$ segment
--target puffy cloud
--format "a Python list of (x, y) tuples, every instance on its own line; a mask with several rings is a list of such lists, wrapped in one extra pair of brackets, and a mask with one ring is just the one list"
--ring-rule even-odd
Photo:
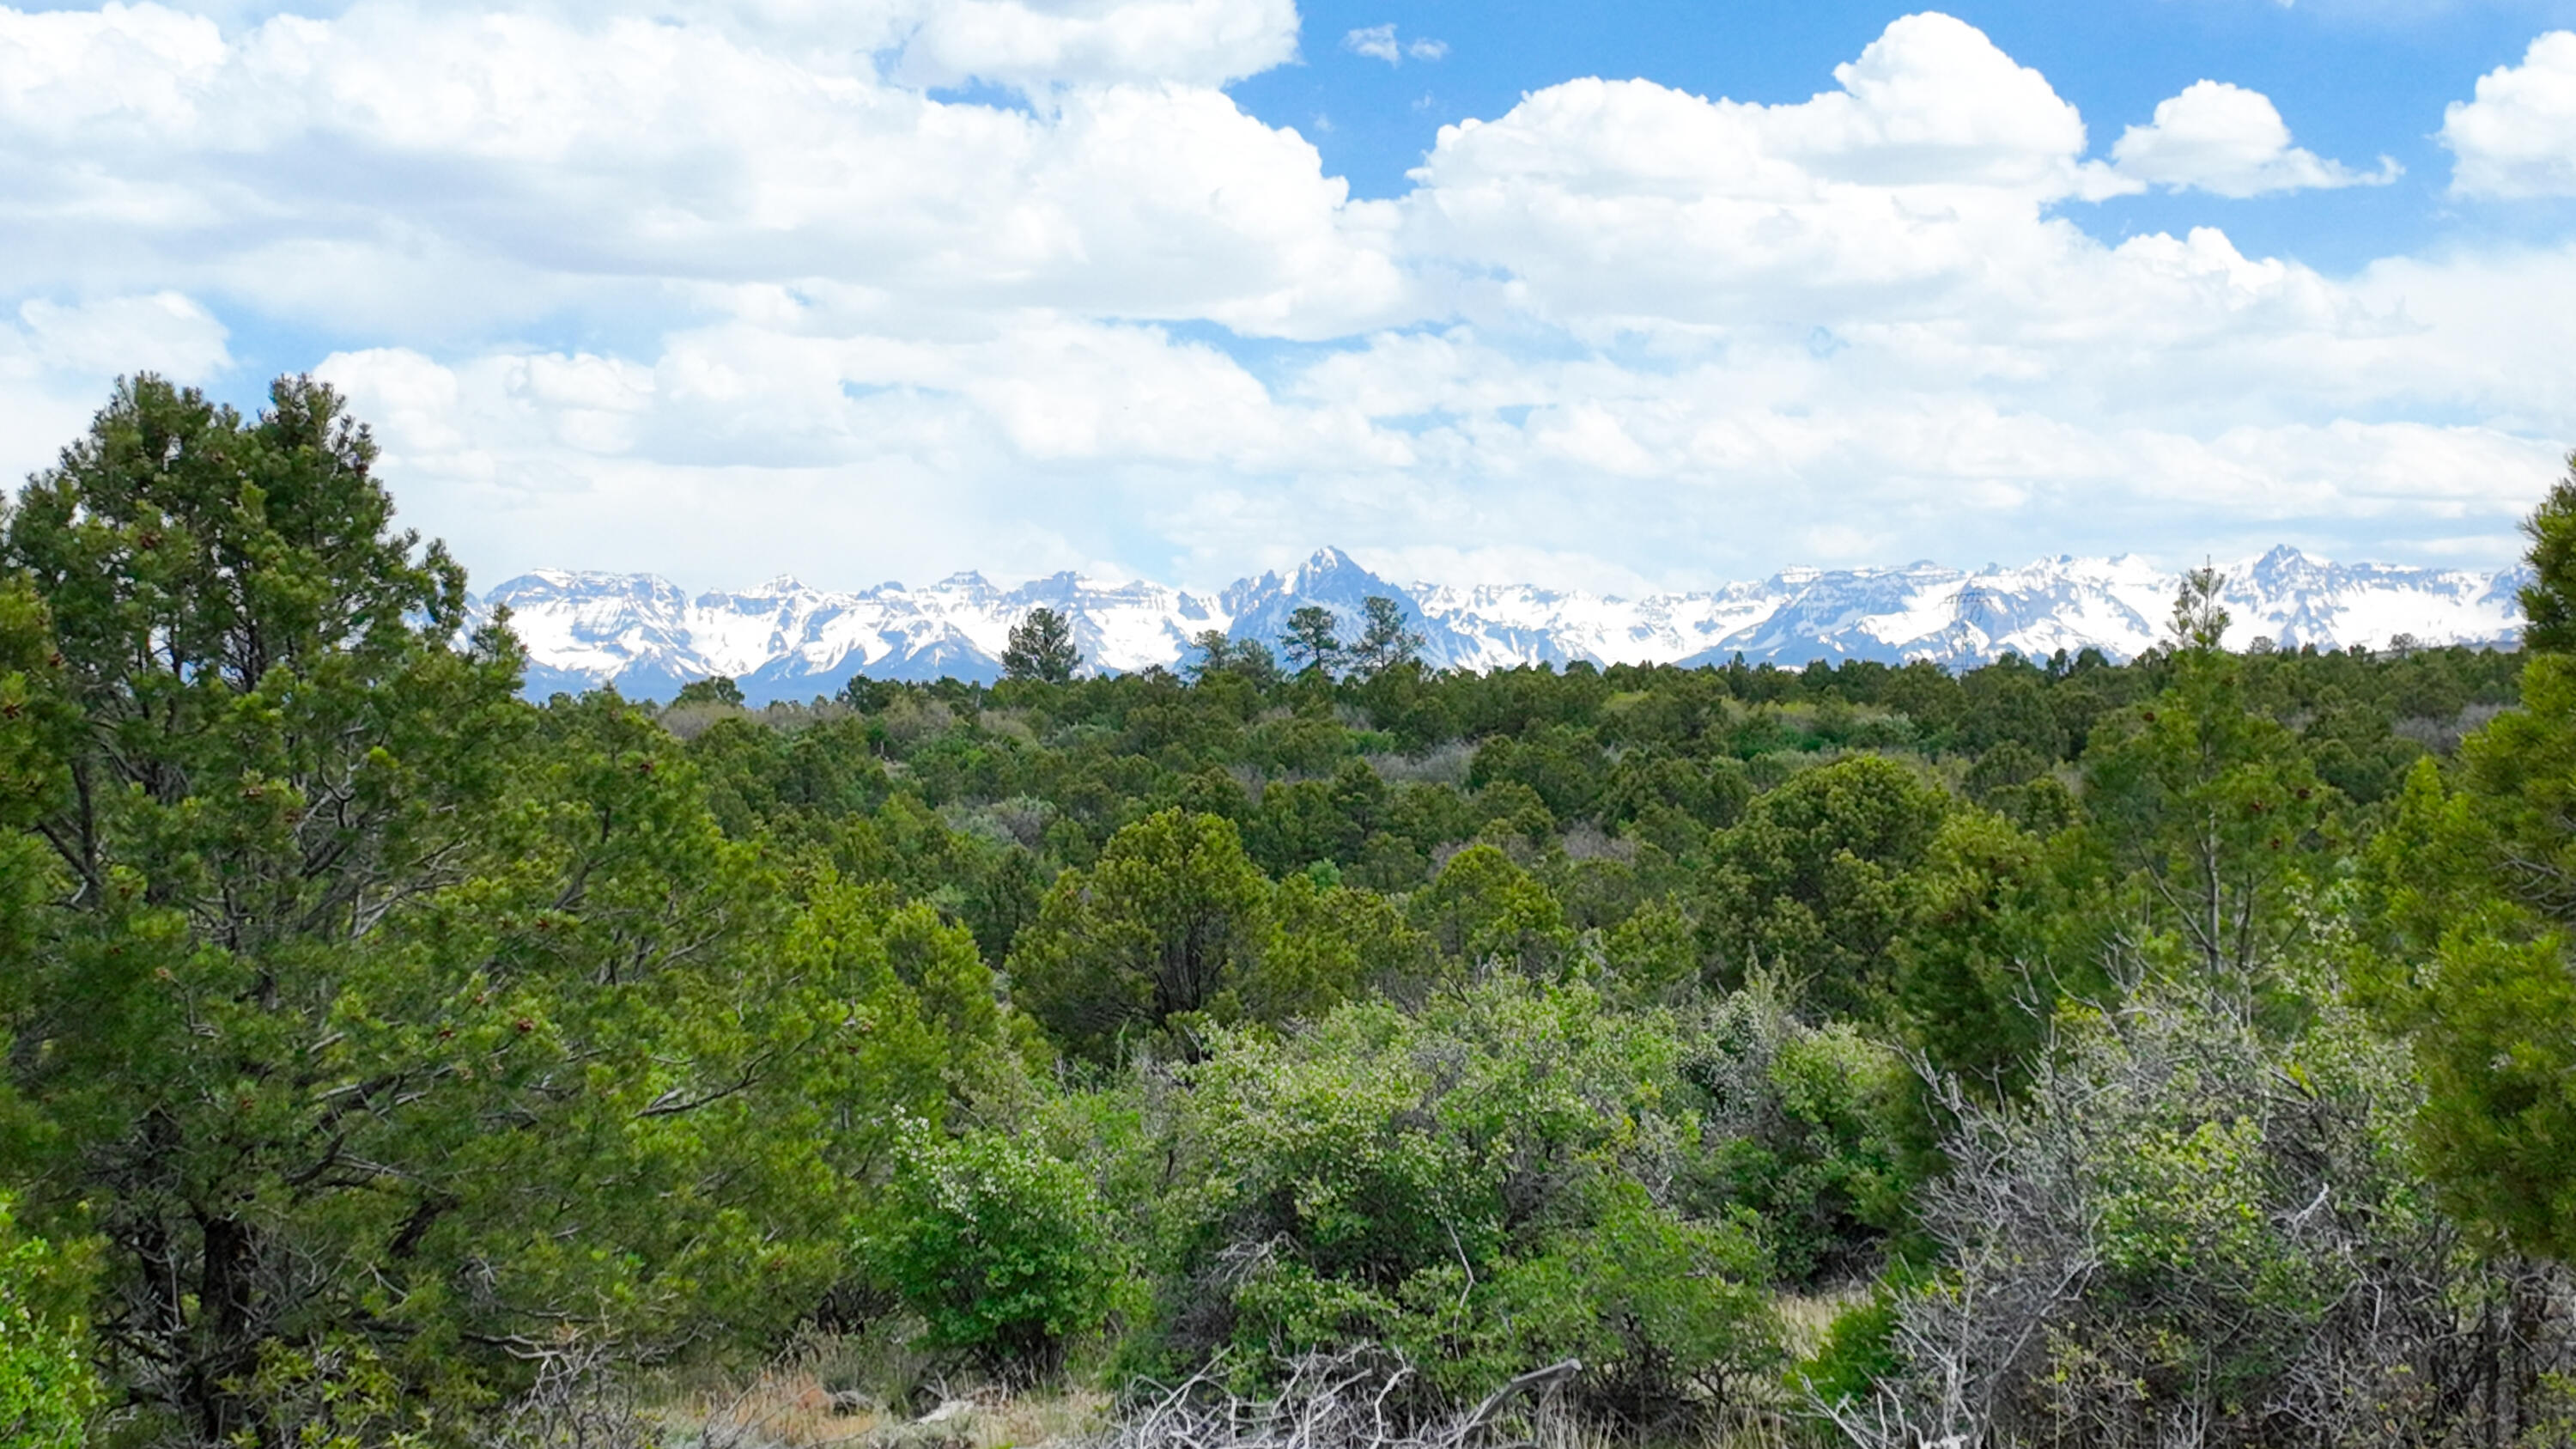
[(25, 298), (12, 315), (0, 314), (0, 474), (13, 478), (48, 464), (105, 400), (105, 385), (115, 377), (149, 370), (185, 383), (205, 383), (231, 366), (227, 329), (205, 306), (180, 292), (163, 292), (68, 299), (48, 294)]
[(1842, 89), (1791, 107), (1736, 107), (1781, 150), (1838, 179), (1907, 186), (1944, 184), (2020, 190), (2047, 196), (2093, 194), (2110, 184), (2096, 169), (2075, 163), (2085, 147), (2085, 127), (2075, 107), (2060, 98), (2039, 71), (2015, 63), (1976, 28), (1947, 15), (1925, 12), (1896, 20), (1854, 60), (1833, 72)]
[(1968, 296), (2063, 272), (2091, 247), (2072, 226), (2046, 216), (2051, 204), (2134, 186), (2081, 159), (2086, 133), (2076, 110), (1972, 27), (1943, 15), (1901, 18), (1837, 76), (1843, 88), (1794, 104), (1770, 106), (1704, 99), (1645, 81), (1575, 80), (1534, 93), (1500, 119), (1443, 127), (1406, 206), (1417, 247), (1474, 269), (1506, 269), (1511, 302), (1572, 325), (1587, 317), (1696, 323), (1800, 322), (1954, 314)]
[[(2260, 95), (2194, 86), (2095, 162), (2077, 109), (1971, 26), (1937, 14), (1899, 19), (1808, 101), (1756, 106), (1633, 81), (1572, 80), (1440, 133), (1404, 198), (1356, 202), (1301, 136), (1244, 114), (1215, 84), (1288, 55), (1297, 18), (1280, 0), (670, 0), (647, 22), (601, 0), (533, 0), (505, 12), (358, 1), (332, 13), (0, 12), (0, 234), (18, 291), (0, 294), (0, 433), (59, 442), (117, 367), (222, 376), (236, 335), (304, 335), (383, 439), (409, 522), (450, 538), (483, 575), (541, 564), (661, 569), (697, 583), (796, 573), (844, 585), (973, 565), (1005, 573), (1119, 561), (1139, 573), (1217, 581), (1330, 540), (1425, 567), (1681, 584), (1779, 564), (2075, 551), (2251, 552), (2283, 536), (2338, 552), (2494, 551), (2576, 430), (2564, 358), (2576, 355), (2576, 249), (2454, 250), (2332, 277), (2201, 228), (2104, 242), (2083, 227), (2089, 200), (2153, 184), (2261, 190), (2315, 166)], [(1012, 105), (944, 100), (935, 89), (970, 77), (1020, 90)]]
[(1040, 112), (942, 102), (872, 77), (814, 70), (707, 29), (622, 19), (587, 28), (551, 18), (361, 6), (329, 22), (281, 15), (227, 40), (203, 19), (153, 7), (32, 15), (0, 10), (0, 178), (22, 202), (0, 221), (0, 241), (26, 264), (249, 293), (290, 314), (301, 278), (307, 306), (372, 306), (389, 326), (510, 320), (580, 305), (631, 313), (638, 280), (846, 279), (924, 304), (1065, 306), (1137, 316), (1209, 318), (1247, 332), (1318, 335), (1379, 319), (1402, 307), (1403, 280), (1388, 254), (1391, 208), (1353, 202), (1303, 139), (1245, 116), (1221, 91), (1178, 83), (1100, 85), (1062, 93)]
[(2137, 180), (2175, 190), (2196, 188), (2235, 199), (2285, 191), (2391, 182), (2402, 172), (2393, 158), (2384, 157), (2377, 173), (2359, 172), (2293, 145), (2290, 131), (2268, 96), (2219, 81), (2201, 80), (2158, 105), (2149, 124), (2129, 127), (2112, 149), (2118, 171)]
[(2560, 31), (2542, 35), (2531, 44), (2521, 65), (2498, 68), (2477, 81), (2474, 100), (2449, 105), (2439, 138), (2456, 156), (2453, 189), (2460, 194), (2511, 198), (2576, 195), (2576, 32)]
[[(736, 43), (793, 58), (803, 67), (861, 73), (880, 60), (909, 84), (949, 85), (972, 79), (1039, 92), (1063, 87), (1144, 82), (1218, 85), (1285, 63), (1295, 55), (1298, 20), (1293, 0), (664, 0), (645, 8), (624, 0), (515, 0), (512, 12), (590, 28), (647, 11), (653, 18), (719, 33)], [(241, 30), (285, 14), (326, 19), (368, 7), (371, 0), (203, 0), (185, 7)]]

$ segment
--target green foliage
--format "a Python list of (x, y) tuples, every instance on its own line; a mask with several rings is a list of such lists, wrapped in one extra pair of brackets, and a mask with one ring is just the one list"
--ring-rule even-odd
[(1455, 974), (1470, 974), (1491, 965), (1536, 978), (1555, 974), (1573, 943), (1573, 932), (1566, 923), (1561, 905), (1546, 886), (1493, 845), (1478, 845), (1459, 852), (1447, 862), (1429, 888), (1415, 896), (1411, 911), (1415, 926), (1426, 933)]
[(1898, 1322), (1898, 1301), (1888, 1285), (1880, 1284), (1869, 1297), (1835, 1315), (1814, 1351), (1793, 1370), (1793, 1382), (1800, 1391), (1828, 1403), (1841, 1404), (1866, 1398), (1900, 1366), (1894, 1338)]
[(1476, 1327), (1473, 1352), (1490, 1363), (1483, 1376), (1505, 1374), (1516, 1366), (1575, 1359), (1586, 1366), (1578, 1388), (1588, 1408), (1634, 1429), (1663, 1429), (1740, 1401), (1781, 1359), (1779, 1330), (1761, 1285), (1770, 1265), (1754, 1234), (1738, 1220), (1692, 1220), (1664, 1210), (1636, 1180), (1614, 1180), (1593, 1187), (1599, 1201), (1583, 1205), (1583, 1229), (1556, 1236), (1540, 1254), (1502, 1264), (1491, 1293), (1491, 1317)]
[(1757, 1286), (1766, 1269), (1755, 1239), (1731, 1216), (1691, 1219), (1655, 1195), (1676, 1160), (1696, 1150), (1697, 1122), (1674, 1111), (1680, 1044), (1667, 1019), (1615, 1013), (1587, 988), (1532, 985), (1512, 976), (1436, 997), (1414, 1016), (1380, 1003), (1354, 1003), (1288, 1039), (1229, 1032), (1186, 1074), (1164, 1212), (1175, 1224), (1159, 1332), (1167, 1354), (1194, 1361), (1225, 1347), (1262, 1372), (1303, 1352), (1366, 1341), (1407, 1352), (1447, 1402), (1468, 1401), (1539, 1361), (1586, 1356), (1585, 1394), (1641, 1420), (1684, 1410), (1691, 1392), (1723, 1392), (1777, 1362), (1777, 1335)]
[(1115, 1060), (1124, 1045), (1151, 1042), (1224, 1014), (1242, 978), (1260, 958), (1267, 934), (1268, 885), (1244, 851), (1236, 827), (1225, 819), (1170, 809), (1119, 831), (1090, 871), (1067, 871), (1047, 893), (1036, 921), (1021, 932), (1009, 968), (1018, 998), (1068, 1051), (1099, 1061)]
[(2049, 1066), (2023, 1099), (1996, 1109), (1955, 1100), (1948, 1178), (1926, 1189), (1922, 1212), (1941, 1267), (1896, 1287), (1893, 1366), (1875, 1366), (1875, 1413), (1905, 1438), (1960, 1431), (1976, 1442), (2150, 1445), (2177, 1440), (2223, 1445), (2439, 1442), (2471, 1420), (2479, 1373), (2471, 1321), (2501, 1304), (2507, 1285), (2457, 1250), (2457, 1236), (2408, 1167), (2402, 1127), (2415, 1095), (2401, 1051), (2369, 1031), (2341, 1001), (2321, 994), (2309, 1024), (2285, 1039), (2259, 1025), (2223, 982), (2146, 990), (2111, 1012), (2067, 1012)]
[(1822, 1015), (1874, 1014), (1883, 1010), (1894, 968), (1890, 952), (1906, 920), (1902, 877), (1921, 864), (1950, 805), (1941, 791), (1894, 762), (1863, 755), (1808, 771), (1755, 801), (1741, 822), (1717, 838), (1702, 917), (1728, 982), (1740, 983), (1758, 971), (1794, 983), (1803, 1000)]
[(1010, 629), (1002, 659), (1006, 679), (1061, 684), (1070, 681), (1083, 660), (1073, 640), (1071, 621), (1058, 611), (1042, 606), (1033, 609)]
[(1291, 669), (1302, 674), (1311, 671), (1330, 673), (1342, 660), (1346, 650), (1337, 637), (1338, 624), (1331, 610), (1320, 605), (1304, 605), (1292, 612), (1279, 642)]
[(2458, 1210), (2525, 1251), (2576, 1260), (2576, 1012), (2576, 892), (2576, 833), (2566, 823), (2576, 798), (2576, 661), (2544, 654), (2526, 667), (2523, 709), (2503, 715), (2465, 744), (2459, 789), (2447, 792), (2428, 761), (2411, 776), (2391, 826), (2371, 850), (2372, 916), (2382, 932), (2382, 1006), (2392, 1023), (2410, 1034), (2428, 1095), (2416, 1129), (2427, 1164)]
[(2042, 1043), (2064, 985), (2053, 947), (2065, 906), (2048, 867), (2046, 846), (1999, 816), (1963, 810), (1944, 820), (1920, 867), (1907, 881), (1904, 928), (1896, 944), (1895, 1006), (1908, 1036), (1934, 1066), (1996, 1097), (2017, 1090)]
[(2519, 600), (2525, 620), (2524, 643), (2532, 651), (2556, 654), (2576, 653), (2576, 454), (2569, 455), (2567, 476), (2557, 481), (2523, 528), (2532, 543), (2528, 556), (2535, 578), (2519, 592)]
[(1711, 1131), (1710, 1150), (1683, 1171), (1684, 1199), (1709, 1215), (1735, 1210), (1759, 1227), (1780, 1278), (1814, 1286), (1866, 1269), (1886, 1233), (1902, 1219), (1905, 1181), (1895, 1129), (1905, 1102), (1905, 1077), (1894, 1053), (1839, 1022), (1815, 1027), (1800, 1022), (1770, 984), (1759, 981), (1710, 1010), (1681, 1066), (1682, 1077), (1695, 1089)]
[(286, 381), (254, 422), (146, 378), (131, 384), (8, 518), (2, 688), (26, 702), (0, 719), (15, 790), (10, 852), (52, 855), (11, 913), (29, 951), (9, 988), (11, 1121), (6, 1162), (31, 1222), (100, 1238), (98, 1334), (113, 1387), (158, 1433), (275, 1438), (287, 1403), (257, 1386), (285, 1350), (336, 1343), (383, 1372), (447, 1434), (528, 1379), (532, 1346), (569, 1336), (628, 1355), (776, 1332), (838, 1274), (837, 1218), (890, 1107), (935, 1114), (1009, 1050), (991, 986), (964, 932), (819, 884), (813, 913), (753, 847), (724, 840), (677, 740), (611, 694), (534, 709), (517, 699), (517, 648), (496, 628), (461, 643), (463, 577), (439, 550), (393, 532), (367, 440), (322, 387)]
[(946, 1139), (916, 1124), (903, 1139), (887, 1189), (870, 1213), (858, 1250), (861, 1263), (924, 1320), (929, 1348), (970, 1353), (997, 1371), (1022, 1378), (1060, 1367), (1066, 1341), (1099, 1330), (1109, 1316), (1124, 1275), (1092, 1184), (1079, 1168), (999, 1133), (975, 1132)]
[(2249, 978), (2280, 958), (2307, 926), (2294, 904), (2340, 845), (2341, 800), (2318, 776), (2293, 731), (2250, 706), (2247, 673), (2239, 661), (2210, 649), (2194, 649), (2178, 658), (2173, 685), (2150, 703), (2124, 712), (2100, 726), (2086, 758), (2086, 801), (2099, 847), (2136, 887), (2156, 927), (2174, 934), (2203, 971)]
[(85, 1356), (85, 1339), (78, 1319), (62, 1320), (58, 1306), (72, 1268), (59, 1251), (41, 1238), (22, 1235), (16, 1230), (10, 1200), (0, 1195), (0, 1442), (32, 1449), (74, 1449), (83, 1442), (87, 1418), (99, 1401), (98, 1388)]
[(2189, 571), (2181, 582), (2168, 626), (2175, 648), (2194, 651), (2214, 651), (2220, 647), (2231, 618), (2219, 601), (2226, 581), (2222, 572), (2206, 567)]
[[(2346, 1412), (2316, 1401), (2266, 1420), (2247, 1407), (2328, 1380), (2421, 1443), (2472, 1434), (2438, 1410), (2537, 1374), (2440, 1336), (2515, 1296), (2468, 1250), (2576, 1253), (2576, 666), (2564, 650), (2576, 477), (2534, 516), (2533, 659), (2465, 649), (2225, 654), (2216, 576), (2186, 585), (2170, 650), (1990, 663), (1428, 670), (1398, 606), (1375, 598), (1349, 651), (1324, 607), (1291, 617), (1289, 677), (1263, 643), (1203, 634), (1189, 669), (1086, 678), (1061, 615), (1023, 619), (1001, 684), (851, 682), (837, 702), (746, 709), (732, 680), (696, 681), (663, 711), (600, 694), (527, 704), (507, 621), (467, 634), (462, 571), (393, 521), (368, 440), (324, 387), (288, 379), (256, 419), (142, 377), (0, 519), (0, 1170), (32, 1229), (80, 1249), (82, 1274), (37, 1240), (0, 1242), (0, 1427), (63, 1439), (94, 1361), (128, 1438), (346, 1445), (488, 1441), (508, 1402), (568, 1364), (760, 1353), (868, 1283), (921, 1316), (930, 1346), (1026, 1376), (1096, 1329), (1125, 1325), (1115, 1363), (1262, 1379), (1308, 1350), (1391, 1345), (1421, 1367), (1403, 1411), (1453, 1409), (1542, 1361), (1577, 1356), (1585, 1412), (1650, 1434), (1748, 1399), (1784, 1361), (1765, 1288), (1881, 1281), (1795, 1378), (1829, 1404), (1901, 1407), (1931, 1382), (1998, 1384), (1997, 1417), (1946, 1403), (1915, 1437), (1935, 1442), (2009, 1421), (2091, 1446), (2213, 1423), (2246, 1443)], [(2351, 1029), (2346, 972), (2412, 1055)], [(2364, 1301), (2401, 1347), (2346, 1354)], [(1940, 1345), (2016, 1356), (1941, 1381)], [(2045, 1323), (1980, 1327), (2014, 1302), (2051, 1304)]]
[(1363, 633), (1350, 649), (1351, 663), (1363, 676), (1372, 677), (1392, 668), (1412, 663), (1425, 641), (1423, 635), (1409, 626), (1397, 600), (1381, 596), (1370, 596), (1363, 600)]
[(1431, 942), (1407, 923), (1393, 902), (1373, 892), (1321, 881), (1313, 874), (1299, 874), (1281, 880), (1270, 901), (1272, 938), (1239, 991), (1243, 1013), (1254, 1022), (1283, 1023), (1318, 1019), (1342, 1002), (1376, 992), (1406, 995), (1434, 973)]
[(683, 684), (673, 701), (674, 708), (703, 705), (735, 709), (743, 707), (746, 697), (732, 677), (719, 675)]

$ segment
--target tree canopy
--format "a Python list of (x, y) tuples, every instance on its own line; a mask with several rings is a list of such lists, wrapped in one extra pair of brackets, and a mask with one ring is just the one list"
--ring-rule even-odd
[(1058, 611), (1042, 606), (1030, 610), (1009, 632), (1002, 660), (1006, 678), (1060, 684), (1071, 679), (1083, 661), (1073, 641), (1071, 621)]

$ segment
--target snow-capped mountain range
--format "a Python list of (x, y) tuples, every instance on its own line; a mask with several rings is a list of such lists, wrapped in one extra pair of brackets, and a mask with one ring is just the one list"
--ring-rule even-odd
[[(1895, 568), (1793, 571), (1701, 591), (1624, 598), (1522, 585), (1396, 585), (1328, 547), (1286, 573), (1268, 572), (1207, 596), (1149, 583), (1103, 584), (1067, 572), (1007, 589), (969, 571), (920, 588), (891, 583), (854, 593), (820, 591), (783, 577), (752, 589), (689, 595), (659, 576), (543, 571), (508, 580), (481, 597), (482, 610), (504, 605), (528, 653), (531, 695), (612, 685), (631, 698), (666, 699), (690, 679), (729, 674), (753, 703), (835, 694), (854, 674), (884, 679), (997, 679), (1009, 627), (1039, 605), (1068, 614), (1087, 669), (1123, 672), (1182, 663), (1194, 636), (1211, 629), (1275, 644), (1294, 608), (1318, 603), (1334, 611), (1353, 638), (1367, 596), (1396, 598), (1424, 636), (1428, 663), (1476, 669), (1544, 662), (1721, 664), (1734, 657), (1793, 666), (1817, 659), (1932, 660), (1957, 669), (2013, 651), (2035, 658), (2091, 646), (2123, 660), (2160, 641), (2180, 579), (2135, 557), (2054, 560), (1969, 572), (1922, 563)], [(2226, 570), (2231, 646), (2266, 636), (2282, 646), (2381, 647), (2402, 633), (2428, 644), (2508, 642), (2518, 635), (2520, 569), (2491, 573), (2330, 562), (2282, 547)]]

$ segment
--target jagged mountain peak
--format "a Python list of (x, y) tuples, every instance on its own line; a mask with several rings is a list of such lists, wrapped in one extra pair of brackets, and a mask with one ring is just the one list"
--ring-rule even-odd
[[(1814, 659), (1924, 659), (1965, 668), (2010, 650), (2032, 658), (2090, 647), (2123, 659), (2160, 642), (2179, 577), (2133, 554), (2088, 559), (2069, 555), (1965, 572), (1927, 561), (1871, 569), (1784, 568), (1767, 579), (1626, 598), (1524, 584), (1396, 585), (1329, 545), (1288, 568), (1237, 581), (1212, 597), (1140, 580), (1109, 583), (1067, 569), (1005, 590), (971, 569), (917, 589), (893, 581), (850, 594), (817, 589), (784, 575), (751, 589), (690, 594), (654, 575), (540, 569), (502, 582), (482, 596), (482, 610), (506, 605), (530, 657), (529, 688), (536, 694), (612, 683), (632, 697), (666, 697), (689, 678), (729, 673), (754, 701), (834, 694), (850, 677), (995, 679), (1010, 626), (1040, 604), (1068, 613), (1089, 670), (1122, 672), (1181, 663), (1203, 630), (1275, 643), (1297, 607), (1323, 605), (1353, 634), (1368, 596), (1392, 597), (1425, 637), (1424, 657), (1438, 667), (1636, 663), (1723, 664), (1735, 656), (1796, 667)], [(2282, 647), (2380, 645), (2402, 633), (2429, 643), (2506, 641), (2518, 633), (2520, 569), (2489, 573), (2325, 561), (2287, 544), (2225, 568), (2232, 644), (2267, 636)]]

